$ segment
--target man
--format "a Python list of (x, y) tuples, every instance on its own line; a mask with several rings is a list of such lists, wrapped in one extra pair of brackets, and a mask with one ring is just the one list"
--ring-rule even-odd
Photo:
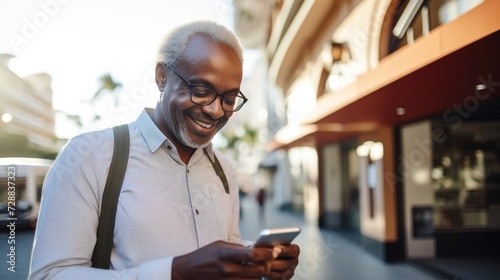
[[(281, 246), (270, 249), (241, 246), (238, 226), (239, 212), (238, 190), (235, 175), (227, 159), (211, 148), (211, 140), (230, 118), (247, 100), (239, 89), (242, 77), (242, 49), (236, 36), (226, 28), (215, 23), (203, 21), (185, 25), (173, 31), (160, 48), (155, 79), (161, 95), (155, 110), (147, 109), (130, 125), (130, 152), (127, 170), (122, 187), (117, 208), (110, 270), (91, 268), (91, 258), (96, 239), (96, 233), (103, 191), (113, 150), (113, 135), (111, 129), (83, 134), (71, 140), (61, 152), (46, 178), (32, 257), (30, 279), (259, 279), (290, 279), (298, 262), (299, 249), (297, 245)], [(213, 157), (218, 157), (229, 183), (229, 194), (224, 188), (212, 165)]]

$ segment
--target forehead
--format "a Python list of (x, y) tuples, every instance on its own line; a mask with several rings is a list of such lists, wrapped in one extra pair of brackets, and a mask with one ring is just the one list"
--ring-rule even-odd
[(198, 34), (192, 37), (188, 43), (185, 50), (182, 55), (180, 60), (181, 62), (179, 66), (186, 72), (191, 75), (201, 75), (208, 76), (212, 75), (221, 76), (228, 80), (226, 82), (238, 83), (238, 87), (241, 81), (242, 75), (242, 63), (236, 51), (227, 45), (216, 41), (206, 35)]

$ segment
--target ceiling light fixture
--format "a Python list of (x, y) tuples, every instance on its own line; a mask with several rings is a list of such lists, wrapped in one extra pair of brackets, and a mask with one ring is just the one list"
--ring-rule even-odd
[(487, 85), (483, 84), (477, 84), (475, 88), (476, 88), (477, 91), (479, 91), (483, 90), (487, 88)]
[(396, 114), (400, 116), (404, 115), (406, 112), (405, 108), (401, 107), (398, 107), (396, 110)]

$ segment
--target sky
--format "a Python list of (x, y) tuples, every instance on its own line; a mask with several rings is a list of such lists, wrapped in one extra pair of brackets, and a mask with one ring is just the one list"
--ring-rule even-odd
[[(43, 72), (52, 76), (53, 106), (54, 110), (82, 116), (86, 127), (80, 129), (60, 113), (56, 114), (56, 136), (63, 138), (70, 138), (85, 130), (97, 129), (135, 120), (144, 107), (154, 107), (159, 94), (154, 82), (154, 71), (156, 50), (160, 41), (169, 30), (177, 25), (196, 19), (211, 19), (232, 28), (233, 24), (233, 10), (231, 0), (136, 0), (0, 0), (0, 54), (7, 53), (15, 56), (10, 63), (10, 68), (20, 76)], [(104, 95), (93, 107), (88, 102), (99, 88), (98, 77), (108, 73), (124, 86), (115, 93), (121, 97), (117, 102), (111, 94)], [(103, 118), (99, 121), (90, 121), (95, 111)]]

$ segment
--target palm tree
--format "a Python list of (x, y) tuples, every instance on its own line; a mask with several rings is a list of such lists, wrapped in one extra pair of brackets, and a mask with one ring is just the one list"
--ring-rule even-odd
[[(111, 74), (107, 73), (103, 75), (99, 78), (99, 80), (101, 85), (90, 101), (91, 103), (95, 101), (98, 97), (102, 95), (103, 92), (113, 92), (117, 89), (122, 87), (122, 83), (115, 81), (111, 75)], [(118, 103), (118, 99), (115, 95), (115, 103), (117, 104)]]
[(68, 114), (68, 113), (62, 111), (58, 111), (64, 113), (68, 119), (74, 122), (79, 128), (83, 127), (83, 122), (82, 124), (81, 116), (79, 115)]
[[(94, 95), (89, 102), (95, 104), (96, 100), (104, 93), (114, 93), (115, 90), (122, 87), (122, 84), (119, 82), (114, 80), (111, 74), (107, 73), (101, 76), (100, 75), (99, 79), (100, 87)], [(61, 110), (57, 112), (63, 113), (66, 117), (77, 125), (77, 127), (82, 128), (83, 124), (81, 116), (79, 115), (70, 114)], [(92, 121), (97, 121), (102, 118), (98, 114), (94, 114)], [(115, 102), (115, 106), (118, 106), (118, 96), (114, 95)]]

